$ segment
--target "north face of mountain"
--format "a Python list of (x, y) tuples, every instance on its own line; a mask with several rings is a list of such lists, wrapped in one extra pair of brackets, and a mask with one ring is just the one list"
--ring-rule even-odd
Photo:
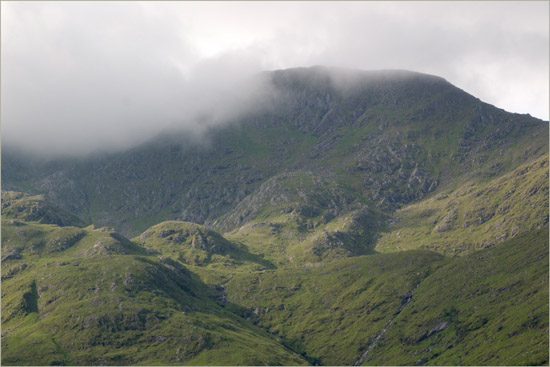
[[(224, 231), (234, 230), (250, 221), (258, 209), (271, 205), (266, 195), (261, 196), (278, 177), (306, 174), (324, 182), (331, 200), (327, 207), (317, 205), (312, 186), (305, 181), (292, 182), (293, 187), (309, 198), (302, 209), (288, 208), (306, 218), (318, 213), (326, 219), (367, 206), (388, 214), (406, 204), (417, 202), (433, 193), (456, 187), (467, 181), (483, 182), (499, 176), (530, 160), (546, 153), (548, 149), (548, 123), (523, 115), (511, 114), (484, 103), (437, 77), (405, 71), (363, 72), (314, 67), (276, 71), (268, 74), (277, 93), (272, 107), (210, 131), (205, 138), (206, 144), (193, 145), (184, 137), (154, 141), (123, 153), (71, 163), (55, 162), (37, 168), (8, 154), (3, 168), (3, 184), (8, 188), (26, 187), (30, 192), (43, 193), (88, 222), (112, 226), (124, 234), (137, 235), (150, 226), (165, 220), (180, 220), (209, 225)], [(284, 185), (279, 185), (272, 194), (285, 200)], [(239, 209), (245, 202), (254, 203), (250, 214)]]

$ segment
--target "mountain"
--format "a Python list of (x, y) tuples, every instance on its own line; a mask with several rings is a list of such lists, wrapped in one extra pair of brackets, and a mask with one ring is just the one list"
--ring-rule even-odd
[(270, 105), (208, 130), (201, 139), (192, 139), (183, 131), (162, 135), (124, 152), (46, 161), (16, 151), (2, 150), (2, 364), (286, 364), (409, 364), (548, 364), (548, 123), (525, 115), (511, 114), (478, 100), (439, 77), (407, 71), (359, 71), (314, 67), (266, 72), (274, 91)]
[(547, 152), (548, 124), (529, 116), (510, 114), (482, 102), (438, 77), (403, 71), (359, 72), (314, 67), (273, 72), (269, 74), (277, 96), (271, 108), (245, 116), (239, 120), (210, 130), (202, 143), (190, 142), (183, 133), (154, 141), (121, 153), (76, 161), (68, 159), (33, 165), (29, 160), (4, 151), (2, 173), (4, 188), (43, 194), (91, 223), (113, 226), (123, 233), (132, 236), (163, 220), (180, 220), (209, 225), (225, 231), (241, 226), (248, 219), (218, 221), (221, 216), (228, 215), (247, 197), (255, 195), (279, 175), (303, 174), (322, 179), (327, 189), (338, 190), (329, 210), (334, 215), (347, 210), (351, 200), (391, 212), (402, 205), (422, 199), (434, 191), (440, 191), (471, 179), (484, 180), (495, 177)]

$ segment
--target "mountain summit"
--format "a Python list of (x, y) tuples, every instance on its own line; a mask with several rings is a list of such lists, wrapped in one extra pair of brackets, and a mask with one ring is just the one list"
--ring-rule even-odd
[(466, 93), (440, 77), (402, 70), (358, 71), (315, 66), (263, 73), (270, 86), (268, 103), (226, 123), (209, 128), (199, 140), (183, 132), (173, 132), (126, 151), (77, 159), (68, 158), (44, 162), (13, 151), (2, 151), (2, 185), (2, 215), (2, 362), (10, 364), (329, 364), (546, 364), (548, 355), (548, 122), (498, 109)]
[(205, 224), (218, 223), (224, 231), (238, 224), (220, 220), (246, 198), (256, 195), (268, 181), (288, 172), (305, 172), (346, 188), (355, 200), (383, 210), (392, 210), (425, 197), (429, 194), (471, 179), (480, 180), (498, 176), (547, 151), (548, 123), (527, 116), (511, 114), (482, 102), (438, 77), (407, 71), (357, 71), (319, 67), (275, 71), (267, 73), (275, 90), (273, 107), (246, 116), (235, 122), (211, 129), (204, 138), (207, 144), (191, 144), (183, 133), (168, 140), (153, 141), (125, 152), (77, 162), (52, 162), (38, 167), (6, 152), (3, 161), (3, 183), (6, 190), (27, 187), (29, 191), (44, 194), (91, 223), (114, 226), (123, 233), (134, 235), (161, 220), (182, 220)]

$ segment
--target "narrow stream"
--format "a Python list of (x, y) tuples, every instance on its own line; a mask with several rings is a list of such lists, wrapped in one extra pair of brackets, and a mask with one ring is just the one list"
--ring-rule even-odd
[(363, 352), (359, 358), (354, 364), (354, 366), (360, 366), (365, 360), (370, 351), (375, 347), (379, 339), (383, 337), (393, 322), (395, 318), (411, 301), (414, 293), (413, 291), (409, 291), (403, 300), (402, 304), (399, 309), (395, 314), (394, 312), (393, 318), (387, 322), (383, 329), (378, 333), (372, 342), (368, 347), (365, 352)]

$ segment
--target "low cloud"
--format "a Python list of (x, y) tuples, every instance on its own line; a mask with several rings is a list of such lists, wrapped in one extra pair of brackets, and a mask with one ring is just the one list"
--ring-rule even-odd
[(213, 124), (219, 124), (257, 107), (270, 88), (258, 75), (261, 70), (260, 63), (244, 51), (229, 52), (217, 57), (201, 59), (177, 26), (177, 22), (169, 17), (150, 17), (144, 9), (131, 4), (115, 4), (104, 7), (84, 2), (64, 4), (61, 9), (44, 4), (16, 4), (8, 9), (6, 24), (2, 22), (2, 139), (5, 147), (16, 146), (42, 154), (86, 154), (99, 150), (111, 151), (125, 149), (167, 129), (177, 129), (197, 132)]
[(260, 71), (302, 66), (323, 65), (363, 69), (406, 69), (438, 75), (479, 98), (511, 112), (529, 113), (548, 120), (549, 51), (548, 2), (420, 2), (281, 2), (55, 2), (2, 2), (2, 111), (2, 145), (18, 147), (44, 155), (85, 154), (99, 150), (113, 151), (128, 148), (168, 129), (176, 128), (196, 133), (209, 126), (236, 119), (242, 114), (262, 107), (272, 92), (268, 83), (258, 76)]

